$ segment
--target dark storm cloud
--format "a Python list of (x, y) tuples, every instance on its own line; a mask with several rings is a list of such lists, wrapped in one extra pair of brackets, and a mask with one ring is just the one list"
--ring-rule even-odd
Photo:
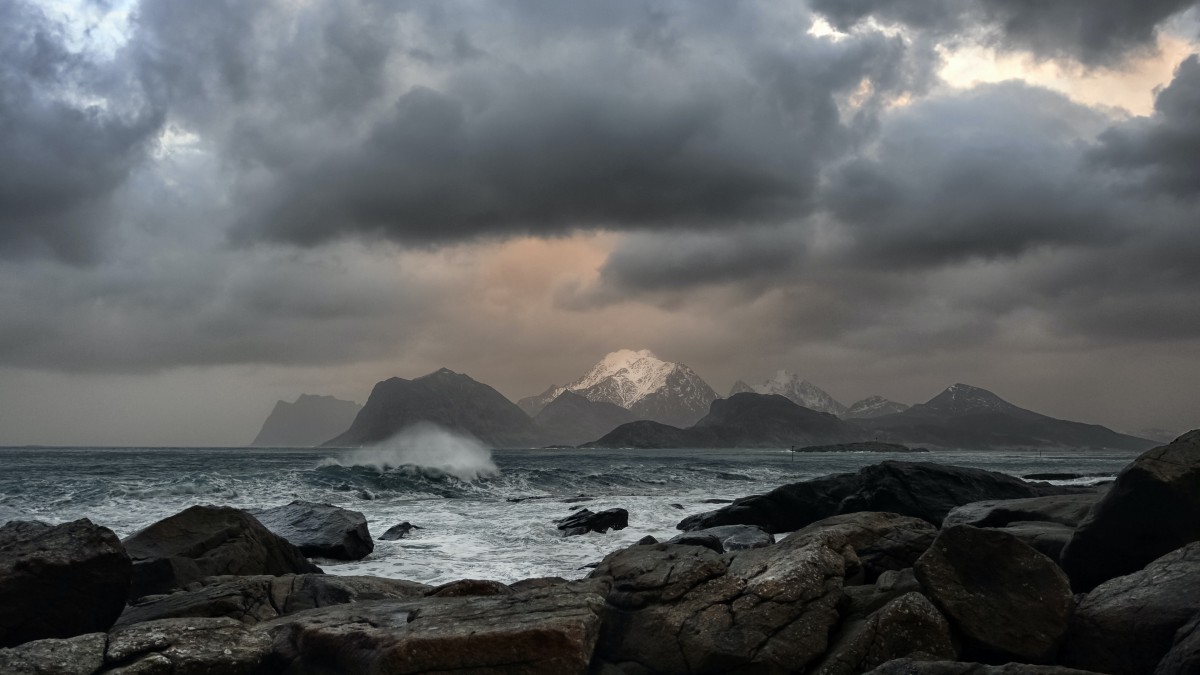
[(1171, 84), (1156, 95), (1153, 115), (1137, 118), (1107, 131), (1100, 138), (1100, 146), (1091, 155), (1092, 160), (1103, 166), (1135, 172), (1138, 180), (1151, 189), (1182, 197), (1200, 197), (1200, 57), (1192, 54), (1179, 67)]
[(1154, 48), (1158, 28), (1164, 21), (1196, 5), (1196, 0), (1058, 0), (1051, 2), (1036, 0), (903, 0), (812, 0), (812, 6), (827, 17), (835, 27), (847, 30), (870, 17), (889, 23), (900, 23), (916, 29), (928, 30), (952, 40), (982, 40), (1008, 50), (1026, 50), (1041, 58), (1072, 59), (1089, 66), (1116, 66), (1130, 54)]
[(112, 223), (111, 198), (144, 157), (162, 121), (162, 114), (106, 64), (97, 64), (67, 49), (62, 26), (49, 19), (40, 8), (18, 1), (0, 3), (0, 257), (47, 254), (76, 263), (95, 259)]

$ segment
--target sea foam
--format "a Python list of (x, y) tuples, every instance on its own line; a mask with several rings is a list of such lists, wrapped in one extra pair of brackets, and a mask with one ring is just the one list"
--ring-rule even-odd
[(493, 461), (490, 450), (477, 440), (469, 436), (452, 432), (432, 424), (424, 423), (409, 427), (383, 442), (323, 460), (321, 465), (356, 466), (374, 467), (380, 471), (400, 469), (415, 469), (450, 475), (464, 481), (470, 481), (499, 475), (499, 469)]

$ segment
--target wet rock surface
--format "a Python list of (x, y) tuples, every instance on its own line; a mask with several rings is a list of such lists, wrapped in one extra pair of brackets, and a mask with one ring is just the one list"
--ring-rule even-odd
[(365, 517), (362, 513), (331, 505), (296, 500), (289, 504), (269, 509), (252, 511), (252, 515), (269, 530), (298, 547), (305, 556), (349, 560), (358, 560), (373, 552), (374, 546)]
[(247, 512), (227, 507), (193, 506), (175, 515), (155, 523), (122, 541), (133, 563), (133, 578), (129, 596), (135, 599), (145, 595), (165, 593), (209, 576), (228, 575), (271, 575), (321, 573), (321, 569), (309, 562), (297, 547), (271, 532)]
[(559, 530), (563, 531), (564, 536), (575, 536), (590, 532), (607, 533), (610, 529), (617, 530), (624, 529), (628, 524), (628, 513), (625, 509), (617, 508), (594, 512), (584, 508), (556, 522)]
[(83, 519), (55, 526), (37, 522), (13, 521), (0, 528), (0, 648), (43, 638), (64, 638), (108, 629), (120, 615), (128, 594), (132, 570), (130, 559), (113, 531)]
[(713, 536), (719, 541), (722, 551), (735, 551), (768, 546), (775, 543), (775, 536), (756, 526), (737, 525), (714, 527), (682, 534), (672, 538), (667, 543), (679, 543), (682, 538), (690, 536)]
[(1053, 661), (1066, 631), (1074, 602), (1066, 576), (1055, 563), (1011, 535), (994, 529), (955, 526), (941, 531), (929, 549), (915, 564), (914, 571), (925, 592), (963, 639), (964, 654), (975, 660), (999, 663), (1010, 661), (1045, 663)]
[(950, 511), (942, 523), (942, 528), (957, 525), (971, 525), (977, 527), (1004, 527), (1016, 522), (1051, 522), (1074, 528), (1085, 519), (1090, 510), (1107, 492), (1107, 488), (1098, 488), (1091, 492), (1048, 496), (1023, 499), (991, 500), (965, 504)]
[(399, 540), (412, 533), (413, 530), (424, 529), (405, 521), (391, 527), (378, 538), (383, 541), (390, 541)]

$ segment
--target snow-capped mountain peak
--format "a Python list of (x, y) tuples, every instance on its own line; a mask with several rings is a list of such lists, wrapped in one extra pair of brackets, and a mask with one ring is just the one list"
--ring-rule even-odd
[(776, 394), (781, 395), (804, 407), (821, 412), (826, 412), (841, 416), (846, 412), (846, 407), (817, 386), (786, 370), (779, 370), (771, 377), (759, 385), (748, 385), (741, 381), (736, 382), (730, 395), (746, 391), (751, 391), (762, 394)]
[(881, 396), (875, 395), (859, 401), (851, 405), (845, 414), (845, 418), (872, 418), (901, 412), (908, 409), (908, 405), (896, 402)]
[(660, 360), (650, 350), (620, 350), (607, 355), (582, 377), (566, 386), (567, 390), (579, 392), (585, 391), (611, 380), (613, 385), (610, 389), (612, 393), (602, 398), (628, 409), (638, 401), (663, 388), (672, 373), (687, 366)]

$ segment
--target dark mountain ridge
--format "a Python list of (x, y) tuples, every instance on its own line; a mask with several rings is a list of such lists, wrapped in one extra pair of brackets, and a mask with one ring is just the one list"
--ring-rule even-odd
[(332, 396), (301, 394), (294, 402), (278, 401), (251, 445), (255, 447), (312, 447), (348, 429), (361, 407), (358, 403), (338, 399)]
[(533, 418), (540, 437), (539, 443), (546, 445), (577, 445), (604, 435), (621, 425), (638, 420), (637, 416), (629, 410), (605, 401), (593, 401), (571, 391), (563, 391)]

